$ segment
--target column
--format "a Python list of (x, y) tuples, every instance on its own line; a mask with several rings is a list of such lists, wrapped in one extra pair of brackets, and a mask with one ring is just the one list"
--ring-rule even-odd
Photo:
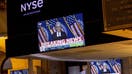
[(29, 57), (28, 62), (29, 74), (34, 74), (33, 69), (33, 65), (32, 58), (30, 58)]

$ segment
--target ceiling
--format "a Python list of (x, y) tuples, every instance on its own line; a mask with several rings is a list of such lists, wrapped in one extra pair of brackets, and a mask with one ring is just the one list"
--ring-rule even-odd
[(49, 52), (40, 54), (33, 54), (29, 55), (30, 57), (46, 59), (54, 60), (69, 61), (85, 61), (98, 60), (111, 59), (116, 58), (120, 58), (132, 56), (132, 40), (127, 40), (125, 41), (115, 42), (103, 44), (94, 45), (90, 46), (83, 47), (70, 49), (58, 51)]
[(45, 59), (55, 60), (68, 61), (84, 61), (99, 60), (112, 59), (117, 58), (121, 58), (128, 57), (132, 56), (132, 30), (130, 29), (126, 29), (124, 30), (116, 30), (112, 31), (104, 32), (103, 33), (117, 36), (127, 38), (129, 38), (129, 40), (119, 41), (107, 43), (94, 45), (82, 47), (69, 49), (57, 51), (47, 52), (46, 53), (34, 54), (29, 55), (28, 57), (38, 58)]

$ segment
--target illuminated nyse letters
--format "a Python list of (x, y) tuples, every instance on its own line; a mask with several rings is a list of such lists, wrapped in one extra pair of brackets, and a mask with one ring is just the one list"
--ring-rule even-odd
[(21, 4), (21, 12), (25, 12), (23, 11), (27, 12), (25, 11), (35, 9), (43, 7), (43, 0), (36, 0), (38, 1), (35, 0), (34, 1), (25, 3), (23, 4)]

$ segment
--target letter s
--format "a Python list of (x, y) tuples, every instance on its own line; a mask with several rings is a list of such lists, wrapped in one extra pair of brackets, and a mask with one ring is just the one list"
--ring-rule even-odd
[(38, 2), (34, 1), (32, 3), (32, 9), (36, 9), (37, 7), (37, 3)]

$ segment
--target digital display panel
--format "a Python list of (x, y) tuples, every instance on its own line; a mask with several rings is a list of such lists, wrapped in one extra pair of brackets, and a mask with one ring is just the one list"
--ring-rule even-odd
[(90, 62), (91, 72), (91, 74), (121, 74), (121, 60), (119, 59), (115, 59), (117, 60), (113, 60), (99, 61), (94, 61)]
[(68, 48), (75, 47), (83, 46), (85, 45), (84, 34), (84, 30), (83, 15), (82, 13), (77, 13), (79, 14), (74, 14), (61, 17), (57, 18), (55, 18), (47, 20), (40, 21), (37, 23), (38, 31), (38, 38), (39, 44), (38, 42), (39, 46), (40, 52), (50, 51), (55, 50)]

